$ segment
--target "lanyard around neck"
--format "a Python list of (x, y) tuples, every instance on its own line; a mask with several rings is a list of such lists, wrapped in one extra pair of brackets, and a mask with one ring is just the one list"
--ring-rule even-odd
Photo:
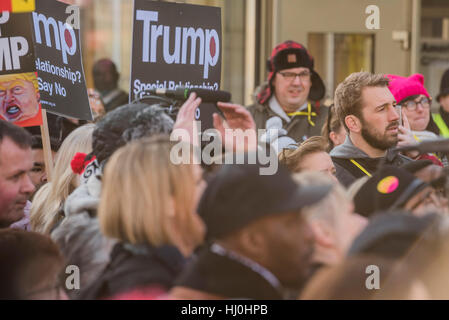
[(312, 126), (315, 126), (315, 123), (312, 121), (311, 117), (313, 116), (317, 116), (316, 112), (312, 112), (311, 105), (310, 101), (309, 103), (308, 101), (307, 108), (307, 112), (301, 111), (300, 111), (289, 113), (286, 114), (290, 117), (294, 116), (299, 115), (307, 116), (309, 124)]
[(350, 159), (351, 163), (352, 163), (364, 173), (368, 176), (371, 177), (373, 176), (359, 163), (355, 160), (354, 159)]

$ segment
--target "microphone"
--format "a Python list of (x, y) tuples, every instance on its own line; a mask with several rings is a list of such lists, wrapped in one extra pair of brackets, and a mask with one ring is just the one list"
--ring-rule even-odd
[(396, 148), (397, 151), (409, 151), (416, 150), (420, 152), (421, 153), (432, 153), (434, 152), (449, 153), (449, 139), (440, 139), (436, 140), (433, 140), (425, 141), (415, 145), (413, 145), (401, 147)]
[(226, 91), (222, 91), (218, 90), (219, 91), (197, 88), (192, 88), (192, 89), (180, 87), (174, 90), (160, 88), (158, 89), (151, 89), (147, 91), (151, 94), (175, 99), (176, 100), (187, 100), (189, 96), (192, 92), (196, 92), (197, 96), (201, 98), (203, 103), (215, 103), (219, 101), (222, 102), (229, 102), (231, 99), (231, 93)]

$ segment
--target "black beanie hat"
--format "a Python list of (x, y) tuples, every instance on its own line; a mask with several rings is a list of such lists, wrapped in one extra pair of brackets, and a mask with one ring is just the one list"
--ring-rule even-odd
[(355, 212), (366, 217), (371, 217), (375, 212), (399, 208), (406, 203), (409, 199), (427, 186), (429, 185), (422, 181), (404, 169), (397, 167), (385, 165), (368, 180), (360, 189), (356, 194), (354, 198)]
[(267, 62), (267, 70), (269, 71), (268, 78), (268, 86), (257, 95), (257, 99), (259, 103), (263, 104), (270, 98), (274, 91), (273, 85), (272, 84), (275, 74), (280, 71), (286, 69), (300, 67), (305, 67), (309, 69), (311, 73), (311, 78), (312, 86), (311, 86), (308, 98), (314, 101), (319, 101), (324, 97), (325, 91), (325, 86), (320, 76), (314, 69), (314, 62), (313, 58), (308, 51), (303, 45), (293, 41), (289, 40), (276, 46), (273, 50), (270, 58)]

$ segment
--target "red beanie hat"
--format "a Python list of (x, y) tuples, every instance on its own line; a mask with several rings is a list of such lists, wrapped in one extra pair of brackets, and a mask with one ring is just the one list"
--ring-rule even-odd
[(389, 74), (386, 76), (390, 79), (389, 88), (394, 97), (398, 103), (408, 97), (416, 95), (422, 94), (429, 98), (429, 94), (424, 86), (424, 78), (422, 74), (414, 74), (409, 77), (403, 77), (395, 75)]

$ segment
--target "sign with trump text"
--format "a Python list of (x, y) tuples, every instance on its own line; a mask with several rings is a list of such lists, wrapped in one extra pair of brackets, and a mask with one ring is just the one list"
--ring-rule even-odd
[(198, 88), (214, 90), (219, 90), (221, 73), (221, 53), (222, 49), (221, 36), (221, 8), (213, 7), (151, 1), (145, 0), (134, 0), (133, 38), (130, 98), (134, 100), (140, 98), (144, 95), (145, 90), (158, 89), (165, 89), (174, 90), (180, 87), (187, 88)]

